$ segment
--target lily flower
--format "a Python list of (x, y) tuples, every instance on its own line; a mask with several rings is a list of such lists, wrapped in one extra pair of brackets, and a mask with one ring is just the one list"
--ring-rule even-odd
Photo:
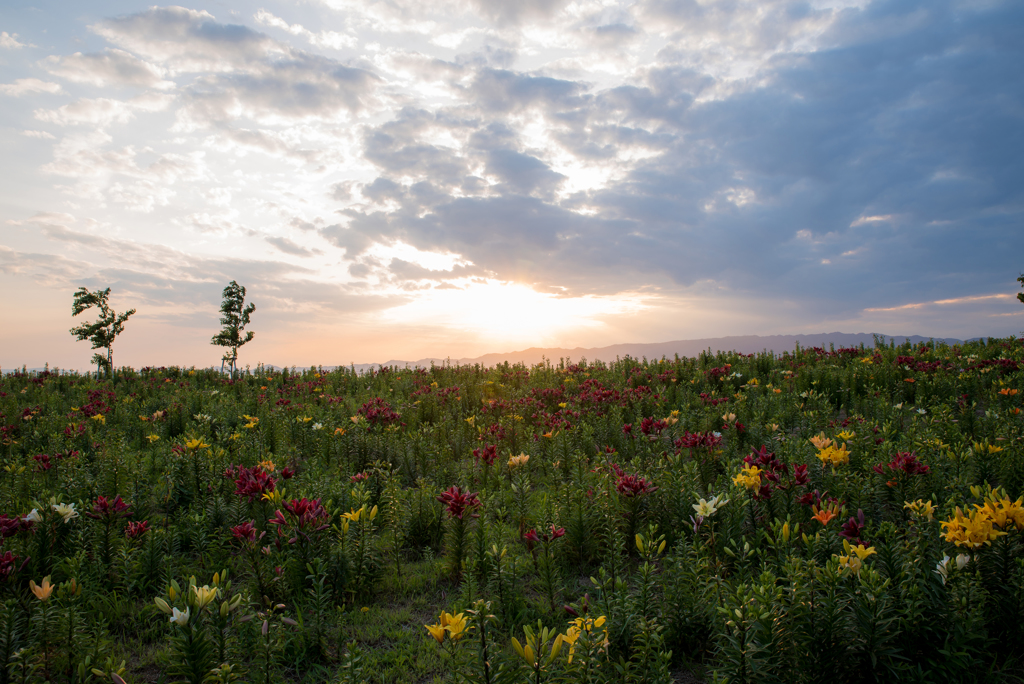
[(819, 522), (824, 526), (827, 526), (829, 522), (837, 516), (838, 512), (838, 504), (833, 504), (833, 505), (821, 508), (816, 505), (812, 506), (812, 510), (816, 513), (811, 517)]
[(934, 520), (934, 515), (935, 505), (930, 501), (926, 501), (919, 499), (912, 502), (905, 502), (904, 509), (909, 509), (912, 514), (925, 521), (929, 522)]
[(50, 577), (46, 576), (42, 581), (42, 585), (40, 586), (30, 579), (29, 588), (36, 597), (38, 599), (45, 602), (49, 599), (55, 586), (50, 583)]
[(212, 588), (207, 585), (200, 588), (193, 585), (192, 587), (193, 601), (197, 608), (201, 609), (210, 603), (216, 598), (217, 592), (217, 588)]
[(190, 608), (188, 608), (183, 612), (175, 607), (172, 610), (172, 615), (169, 619), (170, 622), (182, 627), (186, 626), (188, 624), (190, 616)]
[(839, 557), (840, 567), (849, 567), (854, 573), (858, 575), (863, 566), (863, 562), (867, 557), (876, 553), (874, 547), (866, 547), (862, 544), (853, 547), (845, 538), (843, 542), (844, 549), (848, 555)]
[(508, 463), (509, 468), (515, 468), (526, 464), (529, 460), (530, 456), (524, 453), (517, 456), (513, 456), (509, 458)]
[(456, 615), (447, 614), (447, 624), (444, 626), (452, 640), (458, 640), (463, 634), (468, 624), (468, 620), (462, 612)]
[(734, 484), (745, 487), (749, 489), (758, 489), (761, 485), (761, 471), (759, 467), (747, 464), (733, 479)]
[(707, 500), (700, 498), (697, 503), (692, 506), (693, 508), (701, 518), (707, 518), (715, 514), (722, 507), (729, 502), (729, 499), (720, 500), (720, 495)]
[(434, 625), (424, 625), (433, 638), (440, 644), (443, 642), (446, 629), (440, 624), (436, 624)]
[(819, 450), (823, 450), (831, 446), (833, 442), (830, 438), (826, 438), (822, 433), (818, 435), (810, 438), (809, 440), (814, 447)]

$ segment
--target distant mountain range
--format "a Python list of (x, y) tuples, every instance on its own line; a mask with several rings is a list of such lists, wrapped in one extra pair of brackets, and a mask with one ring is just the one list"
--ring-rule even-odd
[(697, 356), (704, 351), (734, 351), (747, 354), (769, 351), (779, 354), (785, 351), (793, 351), (798, 343), (802, 347), (855, 347), (862, 344), (870, 348), (874, 348), (876, 337), (899, 344), (909, 341), (913, 344), (933, 340), (938, 343), (959, 344), (964, 340), (949, 338), (933, 338), (918, 336), (892, 336), (870, 333), (833, 333), (761, 336), (751, 335), (674, 341), (658, 343), (628, 343), (596, 348), (533, 348), (505, 353), (492, 353), (477, 357), (456, 359), (426, 358), (415, 361), (391, 360), (384, 363), (354, 364), (354, 368), (360, 372), (383, 366), (414, 367), (428, 368), (432, 365), (482, 365), (486, 367), (504, 363), (533, 365), (549, 360), (557, 364), (560, 359), (610, 362), (625, 357), (654, 359)]

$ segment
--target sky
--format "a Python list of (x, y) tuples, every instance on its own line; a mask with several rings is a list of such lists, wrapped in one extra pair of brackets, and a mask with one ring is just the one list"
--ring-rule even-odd
[(47, 2), (4, 1), (0, 22), (0, 366), (86, 368), (94, 352), (67, 332), (92, 312), (71, 318), (73, 292), (109, 288), (115, 310), (138, 309), (114, 345), (114, 365), (215, 365), (224, 351), (209, 342), (218, 329), (221, 292), (232, 279), (247, 288), (255, 339), (240, 351), (240, 363), (309, 366), (473, 356), (537, 346), (588, 347), (736, 335), (859, 332), (962, 338), (1022, 333), (1024, 308), (1016, 299), (1024, 258), (1024, 4), (1016, 0), (517, 0), (308, 0), (253, 2), (214, 0), (164, 6), (126, 0)]

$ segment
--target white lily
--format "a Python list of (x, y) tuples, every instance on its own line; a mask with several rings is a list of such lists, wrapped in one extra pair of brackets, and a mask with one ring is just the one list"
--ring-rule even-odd
[(38, 511), (38, 509), (32, 509), (25, 517), (23, 520), (27, 522), (41, 523), (43, 519), (41, 515)]
[(727, 499), (722, 499), (719, 495), (707, 500), (703, 498), (698, 499), (698, 503), (693, 505), (693, 508), (701, 518), (708, 518), (730, 501)]
[(54, 504), (50, 507), (63, 517), (63, 521), (66, 523), (75, 518), (79, 517), (78, 513), (75, 509), (75, 503), (66, 504), (60, 503), (62, 504)]
[(169, 621), (183, 627), (187, 625), (190, 617), (190, 608), (188, 608), (183, 612), (175, 607), (172, 615), (169, 619)]

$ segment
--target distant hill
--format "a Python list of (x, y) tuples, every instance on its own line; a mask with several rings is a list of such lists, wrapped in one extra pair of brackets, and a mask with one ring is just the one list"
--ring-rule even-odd
[[(892, 336), (870, 333), (833, 333), (761, 336), (733, 336), (653, 343), (628, 343), (596, 348), (533, 348), (505, 353), (492, 353), (470, 358), (425, 358), (414, 361), (392, 360), (381, 363), (365, 363), (352, 365), (359, 373), (382, 366), (413, 367), (428, 368), (432, 365), (481, 365), (488, 367), (504, 363), (534, 365), (547, 360), (557, 363), (562, 358), (576, 362), (581, 360), (610, 362), (627, 356), (638, 359), (656, 360), (661, 358), (694, 357), (705, 351), (734, 351), (747, 354), (771, 351), (777, 354), (794, 350), (798, 343), (803, 347), (854, 347), (862, 345), (873, 349), (876, 337), (899, 344), (908, 341), (915, 344), (932, 340), (950, 345), (963, 343), (963, 340), (952, 338), (932, 338), (915, 335), (909, 336)], [(281, 369), (277, 366), (264, 364), (264, 368)], [(44, 368), (31, 368), (26, 370), (39, 372)], [(323, 366), (324, 369), (333, 370), (338, 366)], [(5, 375), (13, 370), (3, 369)], [(987, 338), (973, 338), (969, 341)]]
[[(832, 333), (761, 336), (733, 336), (653, 343), (628, 343), (596, 348), (533, 348), (505, 353), (492, 353), (477, 357), (456, 359), (426, 358), (415, 361), (393, 360), (378, 364), (355, 364), (355, 369), (360, 372), (381, 366), (416, 367), (447, 364), (492, 366), (503, 363), (534, 365), (546, 359), (557, 363), (562, 357), (576, 362), (582, 359), (609, 362), (625, 357), (654, 359), (697, 356), (704, 351), (734, 351), (747, 354), (769, 351), (779, 354), (794, 350), (798, 343), (803, 347), (855, 347), (862, 344), (870, 348), (874, 348), (876, 334), (870, 333)], [(953, 338), (933, 338), (918, 336), (891, 336), (878, 334), (887, 342), (894, 341), (897, 345), (908, 341), (915, 344), (932, 340), (939, 343), (958, 344), (964, 341)]]

